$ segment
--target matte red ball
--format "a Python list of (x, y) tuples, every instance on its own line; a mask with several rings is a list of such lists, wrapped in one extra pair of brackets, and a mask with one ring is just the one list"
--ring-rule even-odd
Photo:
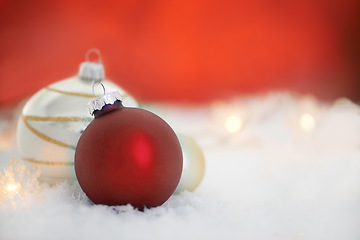
[(115, 109), (95, 111), (95, 118), (84, 131), (77, 145), (75, 156), (75, 170), (78, 182), (90, 200), (96, 204), (117, 205), (130, 204), (139, 209), (159, 206), (169, 199), (178, 185), (182, 171), (182, 151), (177, 137), (173, 130), (163, 119), (148, 111), (136, 108), (127, 108), (120, 105)]

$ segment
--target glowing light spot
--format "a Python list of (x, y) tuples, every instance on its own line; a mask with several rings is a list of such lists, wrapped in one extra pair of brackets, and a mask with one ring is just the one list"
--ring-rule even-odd
[(6, 192), (17, 192), (17, 191), (19, 188), (20, 187), (19, 184), (14, 184), (10, 183), (6, 185)]
[(228, 132), (233, 133), (238, 132), (242, 127), (242, 122), (241, 118), (235, 115), (232, 115), (228, 117), (225, 122), (225, 127)]
[(306, 113), (302, 115), (300, 119), (300, 124), (303, 130), (307, 132), (309, 132), (313, 130), (315, 126), (316, 123), (314, 117), (311, 115), (307, 113)]

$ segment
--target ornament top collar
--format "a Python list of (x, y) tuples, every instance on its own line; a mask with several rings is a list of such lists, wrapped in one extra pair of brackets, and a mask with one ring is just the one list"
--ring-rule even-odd
[(94, 116), (94, 112), (98, 110), (98, 111), (102, 110), (104, 106), (113, 104), (117, 101), (122, 101), (122, 99), (120, 93), (116, 91), (117, 92), (113, 92), (107, 93), (101, 96), (94, 99), (90, 102), (88, 103), (89, 113)]

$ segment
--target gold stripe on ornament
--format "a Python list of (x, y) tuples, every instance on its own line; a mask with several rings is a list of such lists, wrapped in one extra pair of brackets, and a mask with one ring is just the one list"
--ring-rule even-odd
[[(83, 97), (90, 98), (94, 98), (96, 97), (92, 94), (81, 93), (71, 92), (60, 90), (48, 87), (45, 87), (46, 90), (52, 91), (63, 94), (68, 95)], [(127, 93), (122, 93), (124, 94), (120, 94), (123, 99), (129, 96)]]
[(21, 117), (24, 123), (29, 130), (34, 134), (45, 141), (49, 142), (56, 145), (66, 148), (69, 148), (75, 151), (76, 147), (62, 142), (52, 138), (40, 132), (31, 126), (28, 122), (27, 116), (21, 115)]
[(57, 92), (62, 94), (76, 96), (90, 98), (94, 98), (94, 95), (92, 94), (81, 93), (71, 92), (60, 90), (48, 87), (47, 87), (44, 89), (51, 91)]
[(23, 160), (33, 163), (37, 164), (48, 165), (54, 166), (55, 165), (59, 165), (72, 166), (75, 164), (72, 162), (56, 162), (44, 161), (38, 160), (31, 158), (23, 158)]
[(24, 117), (26, 120), (33, 121), (45, 121), (45, 122), (49, 121), (54, 122), (76, 122), (87, 121), (91, 121), (92, 119), (93, 118), (79, 117), (62, 117), (57, 116), (51, 117), (44, 117), (28, 115), (24, 115)]

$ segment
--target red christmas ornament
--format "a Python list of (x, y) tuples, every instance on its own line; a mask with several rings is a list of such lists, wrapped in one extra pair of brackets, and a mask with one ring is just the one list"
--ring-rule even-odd
[(78, 142), (75, 155), (75, 170), (78, 182), (85, 193), (95, 204), (118, 205), (130, 204), (137, 208), (160, 206), (172, 195), (178, 184), (182, 173), (182, 153), (180, 145), (175, 133), (167, 123), (156, 115), (146, 110), (135, 108), (127, 108), (122, 105), (119, 94), (115, 92), (107, 94), (94, 100), (89, 107), (95, 118), (84, 131)]

